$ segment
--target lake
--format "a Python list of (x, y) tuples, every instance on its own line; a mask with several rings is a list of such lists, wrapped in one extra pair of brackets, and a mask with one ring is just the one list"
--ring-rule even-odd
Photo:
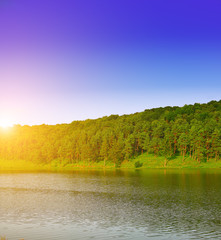
[(77, 171), (66, 173), (0, 173), (0, 236), (5, 236), (9, 240), (17, 240), (22, 238), (26, 240), (89, 239), (117, 239), (121, 240), (132, 239), (221, 239), (221, 170), (157, 170), (148, 170), (126, 171), (121, 170), (111, 171)]

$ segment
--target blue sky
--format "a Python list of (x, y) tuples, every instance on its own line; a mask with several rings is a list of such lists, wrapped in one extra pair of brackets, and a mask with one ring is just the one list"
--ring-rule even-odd
[(127, 114), (142, 111), (147, 108), (169, 106), (180, 106), (197, 102), (202, 103), (212, 100), (221, 100), (221, 2), (217, 0), (203, 1), (187, 1), (138, 0), (134, 1), (124, 0), (37, 0), (1, 0), (0, 6), (0, 118), (9, 120), (14, 123), (25, 124), (45, 124), (68, 123), (74, 120), (100, 117), (112, 114)]

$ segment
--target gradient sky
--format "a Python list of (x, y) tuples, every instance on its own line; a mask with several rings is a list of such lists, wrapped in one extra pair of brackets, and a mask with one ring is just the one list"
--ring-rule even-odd
[(142, 111), (151, 107), (180, 106), (197, 102), (201, 103), (221, 99), (221, 0), (199, 0), (93, 0), (0, 0), (0, 119), (5, 119), (16, 124), (45, 124), (67, 123), (77, 120), (100, 117), (112, 114), (127, 114)]

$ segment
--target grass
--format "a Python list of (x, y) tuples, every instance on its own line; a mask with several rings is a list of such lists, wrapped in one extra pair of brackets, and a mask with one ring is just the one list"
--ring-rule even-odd
[(10, 160), (2, 160), (1, 158), (0, 163), (0, 171), (33, 171), (39, 171), (44, 169), (46, 168), (42, 165), (38, 165), (31, 162), (29, 162), (22, 160), (14, 160), (16, 161)]
[[(31, 162), (23, 161), (22, 160), (10, 161), (0, 160), (0, 172), (15, 172), (13, 171), (21, 172), (34, 171), (32, 172), (43, 171), (69, 171), (79, 169), (115, 169), (114, 163), (110, 162), (106, 162), (104, 167), (104, 161), (96, 162), (82, 161), (74, 164), (70, 164), (65, 161), (61, 162), (57, 160), (52, 161), (50, 164), (35, 164)], [(140, 168), (138, 169), (159, 168), (178, 168), (176, 169), (185, 168), (221, 168), (221, 160), (217, 161), (213, 159), (209, 160), (209, 162), (202, 162), (200, 163), (187, 156), (183, 162), (182, 156), (177, 156), (172, 159), (167, 161), (165, 166), (165, 157), (160, 156), (156, 157), (151, 154), (148, 155), (145, 153), (135, 158), (128, 160), (123, 161), (120, 167), (122, 169), (133, 169)]]
[(219, 161), (215, 161), (215, 159), (212, 159), (207, 162), (203, 162), (199, 163), (200, 162), (196, 161), (189, 157), (185, 157), (184, 162), (182, 156), (177, 156), (170, 160), (168, 160), (166, 166), (165, 163), (165, 157), (159, 156), (160, 157), (155, 157), (155, 156), (151, 154), (147, 155), (145, 152), (144, 154), (140, 155), (137, 157), (128, 161), (124, 161), (121, 165), (121, 168), (135, 168), (137, 162), (139, 162), (139, 163), (141, 167), (140, 168), (190, 168), (221, 168), (221, 160)]

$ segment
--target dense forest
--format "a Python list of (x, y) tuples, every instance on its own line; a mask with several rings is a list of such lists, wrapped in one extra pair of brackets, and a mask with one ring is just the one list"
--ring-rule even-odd
[(191, 157), (192, 161), (205, 162), (215, 159), (217, 162), (221, 155), (221, 100), (219, 101), (212, 101), (206, 104), (202, 104), (186, 105), (182, 107), (169, 107), (148, 109), (142, 112), (123, 116), (113, 115), (94, 120), (74, 121), (69, 124), (26, 126), (15, 125), (9, 132), (0, 131), (0, 159), (7, 160), (23, 160), (30, 161), (41, 164), (48, 164), (53, 161), (73, 164), (81, 161), (94, 162), (104, 161), (104, 166), (107, 162), (111, 162), (118, 166), (125, 160), (129, 160), (146, 152), (158, 156), (163, 156), (167, 159), (171, 159), (175, 156), (182, 156), (183, 161), (185, 161), (186, 156)]

